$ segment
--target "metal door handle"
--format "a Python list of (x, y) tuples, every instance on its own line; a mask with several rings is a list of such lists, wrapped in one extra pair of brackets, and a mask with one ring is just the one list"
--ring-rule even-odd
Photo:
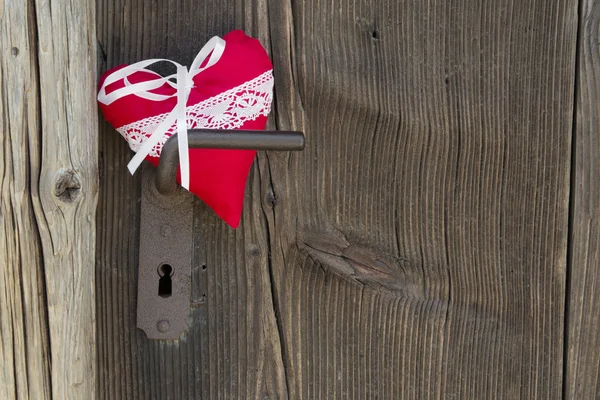
[[(188, 133), (188, 148), (238, 149), (258, 150), (295, 151), (303, 150), (305, 146), (305, 138), (302, 132), (286, 131), (258, 131), (224, 130), (190, 129)], [(168, 195), (176, 192), (177, 187), (176, 176), (179, 165), (179, 154), (177, 140), (177, 134), (173, 134), (164, 144), (161, 153), (160, 160), (156, 174), (156, 187), (161, 194)]]
[[(193, 195), (186, 191), (177, 190), (176, 176), (179, 166), (179, 157), (177, 136), (173, 135), (164, 143), (157, 170), (145, 165), (142, 179), (140, 230), (140, 244), (138, 281), (137, 326), (146, 332), (148, 339), (177, 339), (188, 329), (192, 279), (193, 241)], [(302, 150), (305, 146), (305, 139), (302, 132), (218, 130), (188, 130), (188, 148), (240, 149), (255, 150)]]

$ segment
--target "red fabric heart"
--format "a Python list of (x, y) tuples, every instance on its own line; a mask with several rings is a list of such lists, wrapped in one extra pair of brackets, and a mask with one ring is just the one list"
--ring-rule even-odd
[[(225, 48), (222, 55), (215, 64), (194, 76), (186, 107), (187, 128), (261, 130), (265, 128), (272, 99), (273, 78), (271, 61), (259, 41), (246, 36), (242, 31), (233, 31), (223, 37)], [(205, 202), (220, 217), (233, 228), (238, 228), (241, 217), (246, 181), (256, 153), (255, 150), (189, 149), (190, 169), (190, 183), (189, 190)], [(108, 104), (98, 103), (107, 121), (125, 137), (135, 152), (166, 116), (177, 105), (177, 96), (161, 101), (156, 101), (133, 94), (129, 94)], [(107, 95), (125, 86), (157, 79), (157, 74), (147, 71), (138, 71), (129, 76), (126, 82), (122, 79), (105, 86)], [(170, 135), (177, 131), (174, 124), (145, 159), (157, 166), (162, 145)], [(161, 95), (173, 95), (177, 90), (166, 83), (150, 92)], [(100, 80), (100, 88), (109, 75), (127, 66), (121, 65), (103, 74)], [(179, 171), (177, 178), (181, 183)]]

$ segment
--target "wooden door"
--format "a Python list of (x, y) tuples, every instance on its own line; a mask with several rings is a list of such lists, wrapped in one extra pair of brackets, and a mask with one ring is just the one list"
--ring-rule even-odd
[[(130, 399), (339, 399), (598, 398), (598, 308), (596, 281), (600, 277), (599, 136), (598, 26), (600, 2), (595, 0), (354, 0), (201, 0), (97, 0), (95, 17), (82, 1), (70, 2), (76, 11), (32, 0), (10, 11), (11, 20), (24, 22), (30, 58), (15, 66), (11, 25), (2, 17), (2, 95), (3, 129), (0, 135), (4, 157), (0, 159), (1, 214), (0, 259), (8, 266), (0, 276), (0, 361), (0, 394), (7, 399), (32, 397)], [(56, 144), (73, 148), (82, 198), (57, 206), (76, 225), (53, 225), (56, 210), (44, 204), (44, 175), (57, 164), (40, 162), (38, 148), (52, 160), (53, 131), (33, 117), (24, 127), (13, 122), (38, 113), (45, 122), (54, 86), (45, 67), (64, 65), (69, 82), (84, 82), (87, 89), (96, 86), (91, 77), (75, 73), (97, 58), (97, 71), (152, 57), (170, 58), (188, 66), (207, 38), (239, 28), (260, 39), (273, 60), (276, 85), (270, 129), (304, 131), (308, 145), (303, 153), (260, 152), (250, 173), (241, 228), (232, 231), (198, 200), (194, 205), (193, 324), (179, 341), (152, 341), (136, 328), (137, 274), (141, 175), (130, 176), (125, 167), (132, 154), (124, 140), (100, 117), (98, 163), (94, 146), (76, 134), (96, 118), (87, 101), (77, 98), (78, 112), (88, 116), (63, 128), (78, 140)], [(95, 235), (95, 276), (91, 277), (93, 255), (57, 256), (52, 229), (69, 233), (66, 250)], [(43, 27), (52, 22), (54, 30), (47, 35), (62, 38), (64, 52), (49, 53)], [(72, 20), (84, 25), (73, 39), (62, 24)], [(30, 77), (27, 85), (11, 87), (6, 76)], [(95, 233), (92, 224), (96, 177), (99, 189)], [(81, 196), (69, 177), (66, 194)], [(30, 170), (16, 169), (25, 154)], [(57, 108), (76, 103), (60, 96)], [(59, 276), (63, 264), (71, 275)]]
[(242, 227), (234, 232), (199, 203), (195, 212), (198, 249), (194, 266), (194, 323), (187, 335), (179, 342), (148, 341), (135, 325), (139, 177), (130, 178), (124, 166), (131, 154), (121, 138), (105, 123), (101, 133), (102, 174), (98, 223), (97, 299), (100, 391), (108, 398), (317, 398), (482, 398), (495, 396), (513, 398), (550, 398), (561, 394), (567, 226), (577, 4), (573, 1), (500, 2), (496, 1), (374, 1), (225, 1), (144, 3), (127, 1), (98, 1), (98, 38), (103, 54), (101, 69), (150, 57), (166, 57), (188, 64), (207, 38), (239, 27), (261, 40), (272, 56), (276, 80), (276, 103), (271, 118), (271, 128), (304, 130), (309, 145), (303, 154), (261, 153), (249, 179)]

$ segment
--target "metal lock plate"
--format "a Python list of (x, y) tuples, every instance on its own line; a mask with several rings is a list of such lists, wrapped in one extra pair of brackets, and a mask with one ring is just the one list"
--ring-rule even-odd
[(142, 184), (138, 284), (137, 326), (144, 331), (149, 339), (178, 339), (188, 328), (190, 321), (190, 304), (191, 268), (193, 253), (193, 194), (180, 188), (170, 195), (162, 195), (157, 191), (155, 180), (156, 168), (146, 164), (143, 169)]

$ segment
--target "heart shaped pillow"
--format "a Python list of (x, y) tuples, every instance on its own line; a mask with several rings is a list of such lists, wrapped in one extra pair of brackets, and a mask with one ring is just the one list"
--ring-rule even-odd
[[(266, 52), (258, 40), (248, 37), (240, 30), (230, 32), (222, 38), (213, 38), (199, 54), (188, 74), (186, 68), (168, 60), (149, 60), (129, 66), (121, 65), (102, 74), (98, 99), (100, 108), (107, 121), (126, 139), (139, 160), (145, 159), (157, 166), (162, 146), (171, 135), (185, 128), (264, 130), (271, 107), (273, 86), (272, 64)], [(192, 149), (183, 153), (180, 146), (180, 154), (189, 154), (189, 159), (180, 158), (181, 163), (177, 176), (178, 183), (182, 183), (182, 171), (189, 175), (189, 190), (205, 202), (220, 217), (233, 228), (237, 228), (241, 218), (246, 181), (256, 153), (252, 150)], [(178, 66), (178, 75), (163, 77), (144, 67), (159, 61), (168, 61)], [(179, 120), (173, 115), (181, 105)], [(139, 162), (132, 167), (129, 168), (133, 173)], [(177, 84), (172, 83), (176, 76)], [(183, 135), (179, 134), (179, 143)]]

